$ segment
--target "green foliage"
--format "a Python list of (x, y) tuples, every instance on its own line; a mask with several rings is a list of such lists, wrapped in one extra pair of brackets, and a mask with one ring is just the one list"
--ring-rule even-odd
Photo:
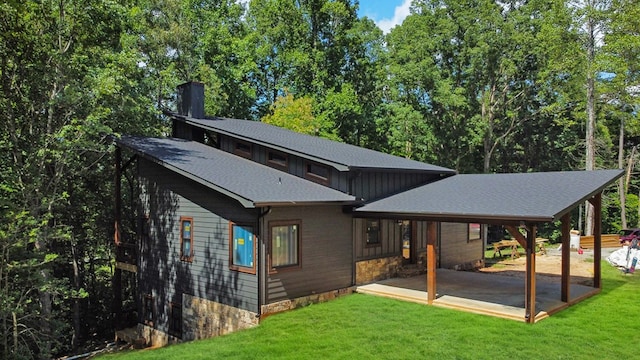
[[(638, 1), (580, 2), (583, 6), (552, 0), (509, 2), (454, 0), (414, 0), (411, 15), (385, 37), (370, 19), (357, 18), (358, 1), (341, 0), (253, 0), (243, 5), (233, 0), (205, 0), (45, 1), (25, 0), (0, 3), (0, 154), (0, 256), (0, 340), (0, 358), (50, 358), (76, 347), (91, 334), (110, 334), (112, 204), (112, 134), (167, 135), (171, 129), (163, 112), (175, 106), (175, 86), (191, 79), (206, 84), (205, 109), (209, 115), (257, 119), (313, 135), (330, 138), (469, 172), (516, 172), (583, 169), (586, 108), (585, 82), (589, 74), (600, 74), (596, 80), (597, 166), (617, 167), (618, 136), (623, 125), (623, 159), (635, 163), (631, 150), (640, 144), (638, 105), (640, 38), (637, 30), (640, 8)], [(634, 169), (628, 185), (626, 207), (630, 227), (640, 222), (638, 198), (640, 183)], [(602, 26), (594, 62), (588, 62), (583, 24), (590, 16)], [(620, 227), (618, 197), (607, 191), (603, 228), (612, 233)], [(125, 194), (124, 207), (135, 209), (135, 194)], [(13, 325), (22, 329), (16, 343), (12, 339)], [(135, 220), (126, 219), (128, 232), (135, 228)]]
[(337, 137), (333, 131), (334, 124), (324, 119), (315, 117), (312, 112), (313, 100), (308, 97), (296, 98), (288, 92), (285, 96), (279, 97), (270, 109), (272, 113), (265, 115), (262, 119), (263, 122), (288, 129), (297, 132), (305, 134), (319, 136), (332, 139), (337, 141)]

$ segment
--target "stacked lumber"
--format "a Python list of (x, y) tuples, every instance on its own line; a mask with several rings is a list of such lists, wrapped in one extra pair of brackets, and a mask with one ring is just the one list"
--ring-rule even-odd
[[(619, 234), (602, 234), (601, 237), (602, 244), (602, 248), (616, 248), (621, 246), (619, 239)], [(594, 236), (581, 236), (580, 241), (580, 247), (586, 249), (594, 249)]]

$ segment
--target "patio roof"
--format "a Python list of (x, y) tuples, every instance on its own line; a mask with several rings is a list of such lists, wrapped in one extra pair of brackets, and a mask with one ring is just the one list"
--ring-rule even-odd
[(436, 221), (473, 222), (508, 224), (516, 224), (522, 222), (549, 222), (558, 220), (578, 205), (600, 192), (623, 174), (624, 170), (596, 170), (591, 171), (540, 172), (536, 173), (456, 175), (369, 203), (353, 211), (356, 215), (364, 217), (375, 216), (417, 218)]

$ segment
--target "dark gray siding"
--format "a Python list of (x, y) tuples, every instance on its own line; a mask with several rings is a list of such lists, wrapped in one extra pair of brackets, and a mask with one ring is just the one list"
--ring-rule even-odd
[(468, 224), (464, 223), (441, 223), (440, 231), (441, 245), (441, 266), (444, 268), (449, 268), (454, 266), (479, 260), (483, 258), (484, 244), (483, 239), (468, 241)]
[(401, 191), (406, 190), (433, 180), (434, 176), (429, 174), (421, 173), (399, 172), (375, 172), (363, 171), (354, 176), (351, 182), (351, 195), (364, 199), (367, 201), (381, 198)]
[[(348, 173), (339, 171), (330, 167), (329, 187), (345, 193), (349, 193), (349, 186)], [(288, 168), (286, 171), (291, 174), (299, 177), (304, 178), (308, 161), (301, 157), (277, 151), (277, 152), (288, 156)], [(255, 144), (252, 144), (252, 149), (251, 160), (269, 166), (268, 157), (268, 152), (274, 150), (269, 148)], [(233, 153), (235, 148), (236, 139), (224, 135), (220, 137), (220, 149), (227, 152)], [(277, 168), (284, 171), (286, 170)]]
[[(231, 199), (210, 190), (203, 186), (141, 158), (139, 162), (139, 171), (142, 187), (141, 203), (143, 210), (150, 218), (150, 227), (149, 236), (141, 241), (140, 248), (138, 278), (140, 295), (153, 294), (156, 313), (156, 328), (167, 332), (169, 302), (182, 303), (182, 292), (250, 311), (258, 312), (258, 279), (256, 275), (229, 270), (229, 221), (251, 225), (257, 230), (258, 210), (247, 210)], [(180, 216), (193, 217), (193, 239), (194, 257), (192, 262), (180, 261)]]
[(269, 222), (297, 220), (301, 221), (300, 230), (301, 238), (300, 253), (301, 257), (300, 268), (285, 270), (269, 274), (267, 278), (267, 303), (309, 295), (347, 287), (353, 284), (352, 257), (352, 220), (350, 216), (343, 213), (340, 206), (316, 206), (307, 207), (274, 208), (262, 221), (266, 243), (269, 244)]
[[(437, 176), (420, 172), (415, 173), (411, 172), (379, 172), (358, 170), (347, 172), (340, 172), (334, 168), (330, 167), (329, 187), (365, 200), (366, 201), (377, 199), (433, 181)], [(307, 165), (309, 161), (294, 155), (288, 154), (288, 172), (296, 176), (304, 178)], [(251, 160), (268, 165), (268, 153), (271, 149), (259, 145), (253, 144), (252, 149)], [(233, 153), (235, 148), (235, 144), (236, 140), (228, 136), (221, 136), (220, 146), (221, 150)]]
[(365, 236), (366, 232), (366, 219), (356, 218), (352, 220), (354, 232), (353, 236), (355, 247), (356, 261), (402, 255), (402, 236), (401, 227), (396, 220), (382, 219), (378, 219), (380, 222), (380, 245), (367, 245)]
[[(353, 234), (355, 253), (355, 261), (369, 260), (371, 259), (402, 255), (402, 227), (397, 220), (383, 219), (379, 220), (381, 224), (381, 241), (380, 245), (374, 246), (366, 244), (365, 236), (366, 232), (365, 227), (366, 219), (358, 218), (353, 218), (354, 228), (354, 234)], [(412, 236), (416, 237), (414, 251), (418, 254), (422, 254), (426, 253), (427, 239), (427, 221), (411, 221), (412, 231)], [(438, 264), (440, 261), (440, 238), (438, 238), (436, 249)]]

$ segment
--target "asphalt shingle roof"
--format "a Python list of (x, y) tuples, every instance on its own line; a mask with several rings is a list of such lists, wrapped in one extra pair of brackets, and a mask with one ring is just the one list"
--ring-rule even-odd
[(343, 203), (354, 202), (354, 197), (335, 190), (217, 149), (195, 142), (172, 138), (151, 138), (124, 136), (117, 140), (118, 144), (126, 147), (146, 158), (238, 200), (246, 207), (286, 204), (339, 202)]
[(407, 170), (445, 174), (455, 174), (454, 170), (404, 158), (348, 144), (308, 135), (298, 133), (268, 124), (256, 121), (221, 118), (204, 119), (184, 118), (186, 122), (211, 130), (291, 153), (320, 162), (332, 165), (341, 171), (360, 169), (388, 170), (403, 171)]
[(517, 221), (547, 222), (558, 220), (578, 204), (590, 198), (602, 190), (623, 174), (623, 170), (599, 170), (593, 171), (542, 172), (538, 173), (495, 174), (456, 175), (367, 204), (355, 210), (362, 215), (371, 216), (390, 214), (397, 216), (408, 216), (452, 221), (458, 220)]

